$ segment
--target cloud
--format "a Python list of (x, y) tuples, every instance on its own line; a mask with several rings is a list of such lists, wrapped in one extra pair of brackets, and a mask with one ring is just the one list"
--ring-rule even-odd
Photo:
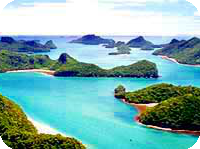
[[(109, 7), (113, 5), (109, 5), (99, 4), (99, 0), (86, 0), (82, 1), (78, 0), (72, 0), (67, 3), (34, 3), (34, 6), (28, 7), (21, 7), (18, 9), (7, 9), (3, 11), (0, 15), (1, 22), (0, 25), (0, 32), (3, 32), (5, 34), (23, 34), (44, 35), (42, 34), (51, 35), (76, 35), (93, 33), (101, 35), (137, 35), (141, 34), (146, 35), (167, 35), (186, 34), (198, 33), (198, 28), (199, 22), (194, 20), (194, 16), (190, 17), (191, 16), (182, 17), (171, 15), (164, 15), (160, 13), (153, 11), (146, 11), (145, 9), (139, 10), (114, 10)], [(124, 1), (128, 3), (128, 0)]]

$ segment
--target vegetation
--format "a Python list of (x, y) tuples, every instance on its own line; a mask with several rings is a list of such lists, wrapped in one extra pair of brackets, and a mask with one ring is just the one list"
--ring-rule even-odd
[(55, 62), (49, 58), (49, 57), (45, 55), (41, 55), (29, 56), (25, 54), (20, 54), (15, 52), (11, 52), (6, 50), (2, 50), (1, 52), (0, 50), (0, 72), (4, 72), (14, 70), (35, 69), (39, 69), (41, 68), (46, 69), (51, 68), (49, 67), (55, 63)]
[(187, 41), (184, 40), (180, 41), (176, 40), (172, 40), (169, 44), (165, 45), (164, 48), (161, 49), (154, 52), (153, 54), (156, 55), (161, 55), (168, 56), (168, 57), (176, 59), (179, 63), (186, 64), (194, 65), (199, 64), (200, 64), (200, 39), (195, 37)]
[(0, 43), (0, 50), (6, 50), (18, 52), (31, 52), (29, 53), (36, 52), (49, 52), (51, 48), (52, 49), (56, 49), (57, 48), (53, 42), (54, 41), (47, 41), (45, 45), (42, 44), (37, 41), (25, 41), (23, 40), (17, 41), (10, 37), (2, 37)]
[(115, 96), (115, 97), (120, 99), (124, 99), (125, 97), (126, 90), (124, 86), (120, 85), (114, 90)]
[(140, 121), (144, 124), (157, 126), (165, 128), (169, 128), (177, 130), (185, 130), (200, 131), (200, 112), (199, 114), (200, 108), (200, 96), (196, 96), (191, 94), (186, 94), (186, 95), (175, 97), (170, 98), (167, 100), (163, 101), (155, 107), (147, 109), (147, 111), (141, 114), (140, 117)]
[(155, 45), (149, 41), (145, 40), (144, 37), (140, 36), (136, 38), (131, 40), (127, 43), (128, 46), (134, 48), (142, 48), (144, 50), (148, 49), (149, 50), (153, 50), (155, 48), (159, 48), (160, 46), (159, 45)]
[(117, 55), (126, 54), (130, 54), (131, 49), (126, 45), (124, 44), (121, 45), (117, 47), (117, 52), (114, 52), (108, 54), (110, 55)]
[(196, 96), (200, 96), (200, 88), (189, 86), (175, 86), (171, 84), (167, 84), (163, 83), (162, 84), (158, 84), (147, 87), (146, 88), (131, 92), (126, 92), (124, 96), (125, 100), (130, 103), (146, 104), (151, 103), (158, 103), (162, 101), (164, 101), (172, 97), (176, 97), (185, 95), (186, 94), (191, 94)]
[(114, 40), (110, 39), (105, 39), (99, 36), (93, 35), (86, 35), (78, 39), (71, 41), (71, 43), (77, 43), (89, 45), (94, 45), (105, 44), (110, 44), (108, 45), (113, 44), (116, 42)]
[(79, 142), (76, 139), (72, 138), (64, 137), (60, 135), (39, 134), (36, 129), (30, 121), (29, 121), (24, 113), (19, 106), (14, 103), (5, 97), (4, 98), (1, 94), (0, 97), (0, 135), (5, 143), (10, 147), (13, 149), (33, 149), (38, 148), (55, 149), (53, 148), (60, 149), (84, 149), (85, 147)]
[(51, 70), (55, 71), (55, 76), (76, 77), (134, 77), (157, 78), (158, 76), (158, 71), (156, 65), (154, 63), (144, 60), (128, 66), (122, 66), (113, 68), (108, 70), (100, 68), (99, 66), (92, 64), (85, 63), (79, 62), (65, 53), (61, 54), (61, 55), (58, 60), (51, 60), (48, 56), (44, 55), (33, 55), (29, 56), (25, 54), (21, 54), (4, 50), (3, 50), (1, 51), (0, 52), (0, 72), (4, 72), (14, 70), (35, 69), (42, 69)]

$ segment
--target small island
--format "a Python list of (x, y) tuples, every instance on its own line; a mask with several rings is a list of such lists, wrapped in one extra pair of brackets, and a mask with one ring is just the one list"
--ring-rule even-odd
[(132, 105), (137, 108), (140, 113), (136, 118), (138, 122), (148, 127), (162, 130), (167, 131), (197, 135), (200, 135), (200, 118), (199, 114), (200, 108), (200, 88), (189, 86), (176, 86), (169, 84), (161, 83), (163, 84), (158, 84), (147, 87), (146, 88), (131, 92), (127, 92), (125, 88), (121, 85), (115, 89), (115, 97), (119, 99), (128, 104)]
[(70, 56), (66, 53), (61, 54), (61, 55), (58, 60), (52, 60), (46, 55), (29, 55), (12, 52), (6, 50), (2, 50), (1, 52), (0, 50), (0, 72), (20, 71), (23, 70), (31, 70), (29, 71), (36, 69), (36, 72), (41, 72), (54, 75), (54, 76), (63, 77), (122, 77), (145, 78), (158, 78), (158, 70), (156, 64), (146, 60), (142, 60), (130, 65), (126, 66), (121, 66), (110, 69), (104, 69), (99, 67), (99, 66), (92, 64), (80, 62)]
[(13, 149), (18, 149), (18, 148), (22, 149), (47, 148), (57, 148), (78, 149), (85, 149), (86, 147), (80, 142), (73, 138), (66, 137), (62, 136), (59, 134), (55, 135), (47, 134), (40, 134), (33, 124), (29, 121), (27, 117), (19, 106), (13, 102), (9, 99), (1, 95), (0, 96), (0, 135), (5, 144), (9, 147)]
[(44, 44), (39, 43), (39, 41), (31, 40), (32, 41), (18, 40), (20, 41), (15, 40), (11, 37), (2, 37), (0, 41), (0, 50), (7, 50), (17, 52), (26, 52), (31, 53), (46, 52), (50, 52), (51, 49), (55, 49), (57, 48), (55, 44), (54, 44), (52, 40), (48, 41), (43, 45)]
[(93, 34), (89, 35), (86, 35), (82, 37), (72, 41), (69, 43), (76, 43), (88, 45), (95, 45), (106, 44), (110, 45), (115, 44), (115, 41), (111, 39), (105, 39), (99, 36), (97, 36)]
[(131, 48), (130, 49), (127, 45), (123, 44), (121, 46), (120, 44), (117, 48), (117, 52), (112, 52), (108, 54), (110, 55), (119, 55), (126, 54), (130, 54)]
[(191, 39), (186, 41), (184, 40), (179, 41), (179, 40), (174, 39), (168, 44), (164, 45), (164, 48), (157, 50), (152, 54), (156, 55), (159, 55), (166, 59), (182, 64), (193, 65), (200, 65), (200, 39), (196, 37), (195, 37)]

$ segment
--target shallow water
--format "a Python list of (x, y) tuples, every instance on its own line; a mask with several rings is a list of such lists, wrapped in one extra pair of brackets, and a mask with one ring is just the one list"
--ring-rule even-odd
[(113, 89), (120, 84), (122, 84), (129, 90), (134, 90), (145, 87), (149, 85), (163, 82), (176, 84), (177, 85), (189, 85), (200, 86), (200, 68), (179, 65), (152, 55), (151, 52), (141, 51), (137, 49), (133, 49), (131, 55), (127, 56), (112, 56), (106, 55), (114, 49), (106, 49), (100, 46), (87, 46), (76, 44), (70, 44), (56, 38), (56, 42), (60, 48), (47, 54), (52, 58), (57, 59), (60, 53), (65, 51), (74, 57), (81, 61), (94, 63), (105, 68), (111, 68), (115, 66), (130, 64), (142, 59), (147, 59), (153, 61), (158, 65), (159, 73), (162, 77), (158, 79), (142, 79), (120, 78), (58, 78), (36, 73), (16, 73), (0, 74), (0, 92), (14, 101), (19, 104), (28, 115), (36, 120), (47, 124), (61, 132), (79, 139), (91, 149), (97, 148), (100, 149), (128, 149), (132, 148), (137, 149), (170, 149), (187, 149), (195, 144), (198, 138), (193, 136), (170, 133), (146, 128), (139, 125), (132, 120), (137, 114), (136, 110), (132, 107), (121, 102), (113, 97)]

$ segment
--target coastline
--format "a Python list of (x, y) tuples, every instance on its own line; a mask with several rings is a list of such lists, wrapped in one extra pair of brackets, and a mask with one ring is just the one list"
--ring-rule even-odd
[(193, 65), (187, 64), (183, 64), (178, 62), (176, 59), (168, 57), (169, 56), (158, 55), (163, 59), (168, 60), (180, 65), (188, 66), (193, 67), (200, 67), (200, 64)]
[(140, 122), (140, 117), (139, 117), (141, 113), (145, 111), (147, 108), (156, 106), (157, 105), (159, 104), (157, 103), (145, 104), (141, 104), (129, 103), (124, 100), (126, 99), (119, 99), (124, 103), (130, 105), (137, 109), (138, 113), (138, 114), (134, 119), (138, 124), (145, 127), (154, 129), (164, 131), (175, 133), (184, 134), (192, 135), (196, 136), (200, 136), (200, 131), (196, 131), (184, 130), (174, 130), (170, 128), (164, 128), (152, 125), (146, 125)]
[(42, 74), (54, 76), (55, 71), (50, 70), (38, 69), (29, 69), (25, 70), (18, 70), (8, 71), (5, 73), (18, 73), (31, 72), (42, 73)]
[(38, 131), (38, 133), (43, 134), (50, 134), (55, 135), (59, 134), (65, 137), (70, 137), (65, 135), (66, 134), (61, 133), (55, 129), (50, 127), (50, 126), (40, 122), (36, 121), (30, 117), (28, 115), (28, 120), (33, 124)]

